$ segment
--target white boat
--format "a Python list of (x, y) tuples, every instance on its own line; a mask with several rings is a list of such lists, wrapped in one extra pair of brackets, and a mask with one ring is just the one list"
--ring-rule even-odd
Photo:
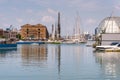
[(74, 22), (76, 22), (75, 26), (73, 30), (74, 30), (74, 34), (73, 39), (72, 37), (73, 42), (78, 43), (86, 43), (87, 41), (85, 38), (85, 36), (82, 32), (80, 28), (80, 17), (78, 13), (77, 14), (76, 21)]
[(66, 44), (73, 44), (77, 43), (71, 40), (66, 40), (68, 41), (64, 41), (61, 43)]
[(33, 43), (30, 45), (40, 45), (37, 43)]
[(35, 43), (40, 44), (44, 44), (46, 42), (40, 41), (24, 41), (21, 40), (16, 42), (18, 44), (31, 44)]
[(113, 43), (109, 44), (111, 45), (106, 45), (96, 46), (96, 50), (119, 50), (120, 48), (120, 43), (115, 42)]

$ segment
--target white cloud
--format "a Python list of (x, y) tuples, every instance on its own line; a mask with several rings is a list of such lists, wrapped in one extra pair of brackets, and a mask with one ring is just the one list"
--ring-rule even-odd
[(10, 24), (4, 23), (2, 24), (5, 29), (6, 26), (6, 28), (10, 26)]
[(51, 16), (43, 16), (42, 18), (42, 22), (50, 23), (54, 23), (55, 21), (55, 19)]
[(120, 10), (120, 5), (115, 5), (115, 9)]
[(30, 19), (30, 23), (35, 23), (36, 21), (32, 19)]
[(88, 25), (92, 25), (96, 23), (96, 20), (91, 18), (87, 19), (86, 21)]
[(56, 11), (50, 8), (48, 8), (47, 12), (48, 10), (48, 13), (56, 15), (58, 12), (59, 11)]
[(19, 18), (16, 19), (18, 23), (22, 23), (23, 21), (23, 19)]
[(69, 0), (71, 1), (68, 0), (68, 5), (71, 7), (75, 7), (82, 10), (89, 11), (94, 11), (99, 9), (100, 8), (99, 4), (100, 5), (99, 1), (95, 0)]

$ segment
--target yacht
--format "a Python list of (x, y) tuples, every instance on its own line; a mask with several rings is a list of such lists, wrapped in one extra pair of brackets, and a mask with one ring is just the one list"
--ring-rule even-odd
[(106, 45), (96, 46), (96, 50), (120, 50), (120, 43), (116, 42), (111, 43), (110, 45)]

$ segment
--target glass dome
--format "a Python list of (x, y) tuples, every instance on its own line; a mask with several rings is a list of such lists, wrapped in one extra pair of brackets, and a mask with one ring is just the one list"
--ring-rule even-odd
[(99, 25), (97, 29), (97, 32), (100, 33), (120, 33), (120, 17), (108, 17), (104, 19), (103, 19)]

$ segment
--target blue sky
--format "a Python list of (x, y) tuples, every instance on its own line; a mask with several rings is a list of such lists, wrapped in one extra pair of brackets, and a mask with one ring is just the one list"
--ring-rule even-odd
[(100, 21), (106, 17), (110, 16), (113, 10), (114, 12), (113, 16), (120, 16), (120, 1), (118, 0), (0, 0), (0, 28), (4, 28), (4, 29), (10, 26), (11, 25), (13, 25), (14, 28), (16, 28), (20, 29), (20, 25), (21, 26), (28, 23), (31, 24), (36, 24), (40, 23), (46, 25), (48, 29), (49, 32), (51, 32), (51, 25), (56, 23), (57, 19), (57, 15), (58, 11), (61, 12), (61, 21), (62, 35), (71, 34), (73, 33), (73, 29), (75, 26), (76, 11), (77, 12), (79, 12), (80, 20), (80, 26), (81, 32), (83, 31), (87, 31), (90, 33), (94, 33), (94, 29), (99, 25)]

